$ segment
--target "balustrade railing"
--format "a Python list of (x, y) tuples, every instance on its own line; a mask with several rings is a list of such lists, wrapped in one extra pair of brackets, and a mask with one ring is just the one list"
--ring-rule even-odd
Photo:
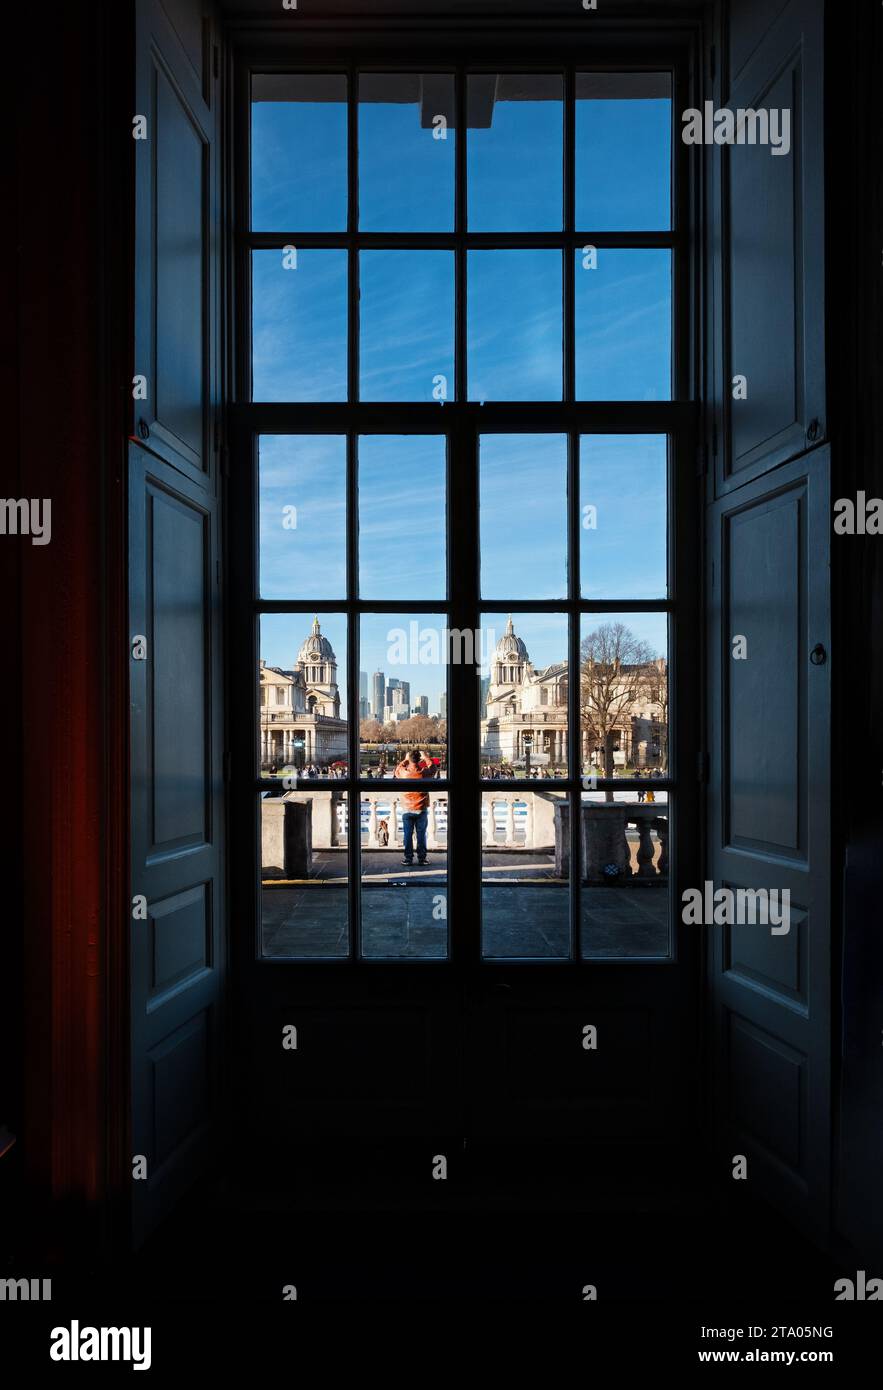
[[(638, 804), (583, 802), (581, 806), (581, 849), (583, 878), (588, 882), (642, 882), (668, 878), (668, 809), (666, 803)], [(481, 828), (483, 851), (535, 852), (554, 859), (556, 875), (566, 879), (570, 873), (569, 798), (544, 791), (512, 791), (483, 792)], [(348, 800), (344, 793), (317, 788), (292, 791), (264, 802), (265, 816), (278, 817), (285, 802), (311, 803), (309, 817), (312, 850), (345, 848), (348, 835)], [(401, 797), (388, 785), (360, 795), (360, 841), (364, 850), (400, 849), (403, 845), (402, 815), (405, 808)], [(448, 792), (429, 792), (427, 847), (432, 850), (446, 850), (448, 842)]]

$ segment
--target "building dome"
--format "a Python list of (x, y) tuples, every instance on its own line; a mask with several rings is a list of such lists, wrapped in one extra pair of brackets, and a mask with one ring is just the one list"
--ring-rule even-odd
[(318, 618), (314, 617), (311, 633), (304, 642), (298, 654), (298, 662), (304, 664), (314, 664), (318, 662), (335, 662), (336, 658), (329, 640), (321, 634)]
[(508, 619), (506, 629), (495, 650), (494, 658), (495, 662), (526, 662), (528, 658), (527, 650), (523, 640), (514, 633), (511, 614)]

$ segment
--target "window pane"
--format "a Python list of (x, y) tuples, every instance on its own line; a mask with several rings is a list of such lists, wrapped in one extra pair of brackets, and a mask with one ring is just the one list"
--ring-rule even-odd
[(370, 232), (450, 232), (454, 228), (455, 125), (453, 76), (442, 74), (363, 74), (359, 80), (359, 229)]
[(438, 959), (447, 956), (447, 900), (448, 792), (426, 789), (401, 791), (408, 781), (402, 777), (361, 795), (361, 954), (367, 958)]
[(444, 436), (361, 436), (358, 442), (359, 541), (359, 581), (361, 597), (384, 599), (397, 598), (405, 587), (412, 597), (422, 599), (444, 598), (446, 591), (446, 440)]
[(482, 776), (534, 780), (567, 776), (567, 724), (568, 630), (564, 614), (512, 614), (485, 613), (482, 622), (482, 649), (486, 659), (482, 662), (480, 706)]
[(615, 793), (613, 803), (606, 801), (604, 791), (584, 792), (581, 799), (582, 826), (580, 838), (582, 861), (580, 944), (581, 956), (589, 958), (665, 957), (670, 954), (669, 798), (666, 791), (655, 791), (650, 784), (645, 792)]
[(481, 435), (480, 440), (480, 474), (481, 592), (488, 597), (500, 595), (534, 599), (567, 596), (567, 439), (565, 435), (534, 434), (530, 435)]
[(570, 949), (569, 806), (566, 794), (520, 790), (487, 791), (482, 794), (482, 954), (487, 958), (568, 958)]
[(454, 397), (454, 256), (450, 251), (419, 251), (373, 250), (360, 253), (360, 396), (365, 401), (436, 401)]
[(291, 789), (260, 793), (262, 954), (277, 958), (345, 958), (349, 951), (347, 880), (347, 800), (344, 792), (318, 791), (315, 784), (291, 777)]
[(326, 598), (346, 595), (346, 441), (344, 436), (299, 435), (259, 437), (260, 569), (260, 593), (265, 598)]
[(468, 367), (470, 400), (560, 400), (562, 396), (562, 265), (559, 251), (539, 249), (535, 250), (471, 250), (467, 252), (468, 294)]
[(252, 259), (253, 335), (252, 399), (259, 401), (326, 402), (347, 399), (347, 254), (345, 250), (298, 249), (292, 248), (254, 251)]
[(266, 74), (252, 77), (251, 139), (252, 227), (255, 231), (343, 231), (347, 225), (347, 81), (344, 75), (308, 75)]
[(367, 711), (360, 719), (361, 775), (381, 779), (393, 778), (395, 767), (410, 749), (419, 748), (427, 760), (431, 777), (446, 775), (447, 721), (447, 619), (441, 614), (421, 614), (418, 618), (406, 613), (363, 614), (360, 633), (360, 672), (366, 673)]
[(577, 252), (575, 292), (576, 328), (575, 337), (576, 395), (579, 400), (670, 400), (672, 391), (672, 317), (671, 252), (667, 249), (580, 248)]
[(582, 775), (612, 778), (637, 774), (648, 779), (648, 797), (653, 795), (652, 784), (656, 776), (668, 774), (668, 646), (666, 613), (621, 613), (587, 614), (582, 616), (580, 654), (580, 702)]
[(468, 122), (467, 180), (468, 224), (470, 231), (529, 231), (560, 230), (563, 224), (563, 80), (560, 75), (484, 74), (467, 78)]
[(580, 440), (580, 570), (582, 595), (595, 598), (661, 598), (667, 594), (667, 437), (621, 435), (583, 435)]
[(261, 775), (274, 776), (336, 777), (345, 773), (347, 761), (346, 657), (346, 618), (340, 614), (324, 614), (311, 619), (305, 614), (262, 614), (260, 621), (260, 652), (257, 745)]
[(636, 73), (582, 73), (576, 75), (576, 225), (578, 229), (605, 231), (666, 230), (671, 227), (671, 80), (668, 74)]

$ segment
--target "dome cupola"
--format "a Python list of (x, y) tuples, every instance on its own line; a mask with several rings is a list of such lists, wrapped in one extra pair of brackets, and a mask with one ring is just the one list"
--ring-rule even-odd
[(313, 665), (317, 663), (336, 662), (335, 654), (328, 639), (321, 632), (318, 617), (314, 617), (311, 632), (302, 645), (298, 654), (298, 662), (303, 665)]

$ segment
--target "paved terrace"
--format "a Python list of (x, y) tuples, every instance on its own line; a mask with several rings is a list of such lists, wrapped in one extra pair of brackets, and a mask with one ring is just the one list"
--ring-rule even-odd
[[(484, 954), (494, 957), (559, 957), (567, 955), (569, 934), (567, 885), (555, 874), (552, 854), (485, 851), (483, 855), (482, 936)], [(362, 947), (364, 955), (381, 958), (431, 959), (444, 957), (447, 923), (432, 916), (447, 879), (446, 853), (431, 853), (426, 867), (400, 868), (400, 851), (362, 853)], [(346, 853), (340, 850), (314, 851), (310, 881), (273, 880), (262, 887), (263, 954), (273, 957), (339, 957), (347, 955)], [(610, 887), (582, 887), (582, 953), (595, 958), (666, 956), (669, 949), (668, 882), (635, 881)]]

